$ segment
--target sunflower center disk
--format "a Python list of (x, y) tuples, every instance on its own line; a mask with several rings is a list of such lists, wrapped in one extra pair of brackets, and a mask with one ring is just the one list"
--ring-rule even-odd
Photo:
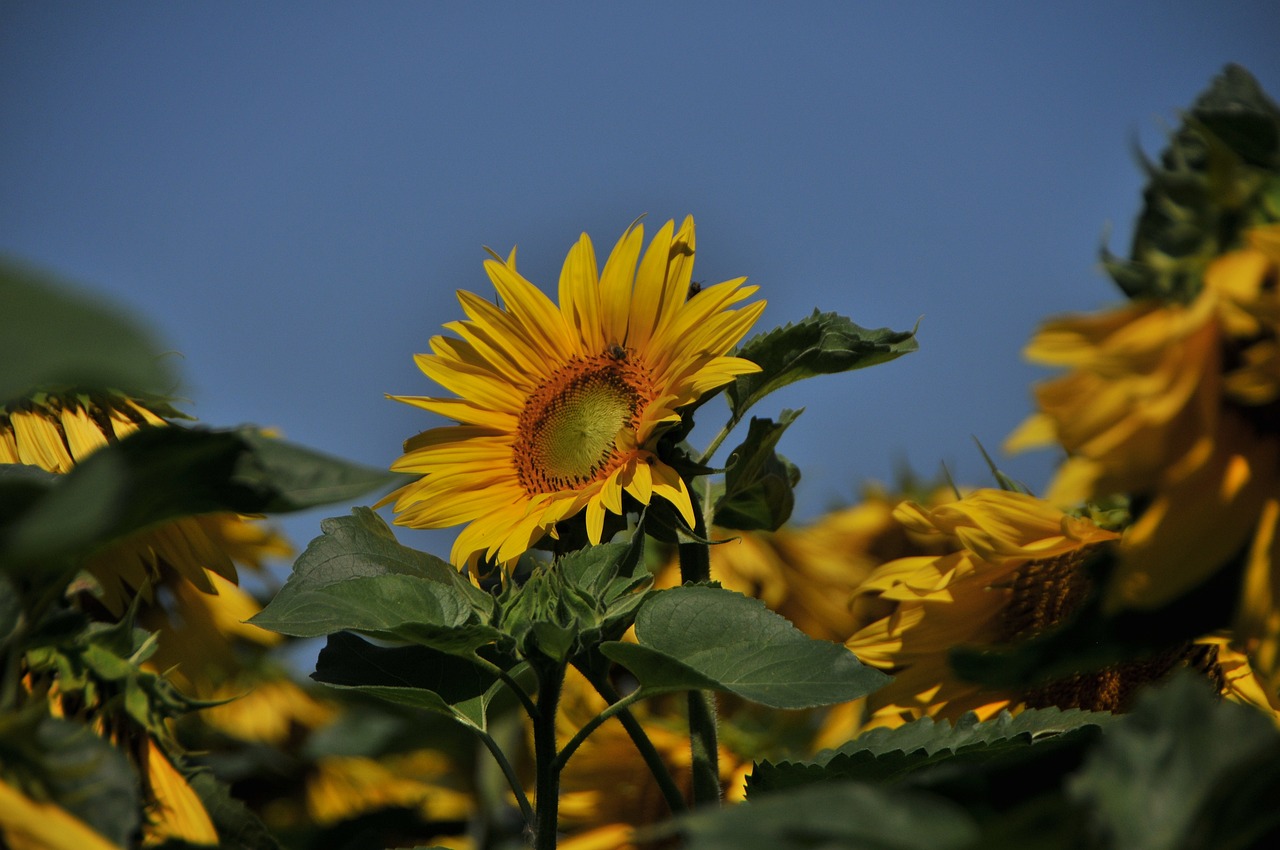
[[(1160, 680), (1176, 667), (1185, 666), (1202, 673), (1220, 691), (1224, 683), (1224, 673), (1218, 663), (1218, 647), (1186, 641), (1144, 659), (1122, 662), (1102, 669), (1077, 673), (1032, 687), (1023, 693), (1023, 701), (1031, 708), (1055, 707), (1115, 712), (1127, 710), (1141, 686)], [(1003, 610), (1000, 624), (1003, 642), (1016, 643), (1042, 634), (1066, 622), (1079, 610), (1093, 589), (1093, 582), (1085, 566), (1088, 553), (1087, 549), (1048, 559), (1032, 561), (1020, 568), (1009, 585), (1011, 596)]]
[(514, 449), (514, 459), (520, 481), (530, 495), (577, 488), (606, 475), (625, 459), (617, 447), (617, 437), (621, 430), (632, 426), (649, 392), (639, 371), (602, 356), (568, 363), (530, 395), (521, 414)]

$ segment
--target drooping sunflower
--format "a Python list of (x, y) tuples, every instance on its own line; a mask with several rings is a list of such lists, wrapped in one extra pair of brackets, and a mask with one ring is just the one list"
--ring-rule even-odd
[(1199, 670), (1227, 696), (1256, 706), (1275, 716), (1280, 705), (1267, 696), (1244, 657), (1218, 635), (1173, 647), (1159, 655), (1125, 662), (1021, 690), (994, 688), (960, 680), (949, 668), (948, 654), (955, 646), (1006, 647), (1037, 636), (1066, 621), (1093, 590), (1085, 562), (1103, 546), (1113, 546), (1120, 535), (1063, 512), (1041, 500), (1025, 494), (995, 490), (979, 490), (955, 502), (929, 509), (907, 502), (894, 512), (900, 523), (920, 533), (948, 535), (958, 546), (947, 555), (902, 558), (877, 569), (858, 592), (897, 605), (892, 613), (862, 629), (845, 643), (863, 662), (894, 674), (894, 682), (868, 697), (869, 725), (895, 725), (925, 716), (954, 720), (972, 710), (985, 720), (1000, 711), (1052, 706), (1103, 711), (1123, 711), (1138, 688), (1183, 665)]
[[(228, 512), (184, 517), (135, 533), (89, 557), (84, 568), (99, 583), (97, 598), (111, 614), (119, 616), (136, 594), (151, 602), (156, 589), (165, 582), (184, 581), (206, 594), (218, 594), (215, 576), (234, 583), (237, 579), (236, 563), (260, 570), (267, 558), (289, 556), (292, 547), (277, 532), (253, 519)], [(176, 414), (167, 404), (112, 393), (44, 392), (0, 405), (0, 464), (24, 464), (63, 474), (92, 453), (143, 428), (170, 426), (165, 416)], [(268, 633), (253, 629), (267, 639), (272, 639)]]
[(433, 336), (430, 353), (415, 357), (420, 369), (457, 398), (390, 396), (459, 423), (426, 431), (408, 440), (393, 470), (423, 474), (422, 478), (393, 493), (397, 524), (428, 529), (469, 523), (456, 539), (451, 558), (459, 566), (484, 558), (507, 564), (555, 529), (556, 524), (585, 510), (587, 538), (600, 543), (606, 512), (622, 515), (624, 493), (647, 506), (656, 495), (672, 504), (689, 524), (695, 522), (690, 497), (682, 477), (655, 452), (660, 435), (681, 420), (681, 410), (758, 365), (726, 354), (751, 328), (766, 304), (762, 300), (731, 310), (757, 290), (739, 278), (693, 291), (694, 225), (690, 216), (677, 231), (670, 220), (660, 229), (641, 257), (644, 230), (638, 223), (625, 232), (598, 273), (593, 244), (585, 233), (569, 251), (560, 277), (558, 306), (516, 271), (514, 250), (507, 260), (490, 259), (483, 265), (501, 300), (501, 307), (464, 290), (457, 293), (467, 319), (444, 326), (458, 337)]
[(1155, 608), (1177, 598), (1236, 560), (1244, 563), (1244, 583), (1236, 629), (1262, 668), (1273, 673), (1280, 667), (1280, 559), (1276, 553), (1280, 523), (1280, 225), (1269, 225), (1247, 231), (1245, 246), (1216, 258), (1205, 270), (1202, 289), (1189, 303), (1144, 299), (1101, 314), (1069, 317), (1048, 323), (1029, 344), (1027, 356), (1045, 364), (1070, 367), (1071, 371), (1036, 388), (1038, 411), (1009, 438), (1011, 450), (1057, 442), (1069, 453), (1047, 495), (1056, 504), (1069, 505), (1118, 493), (1134, 495), (1142, 509), (1126, 535), (1115, 577), (1106, 591), (1113, 606)]

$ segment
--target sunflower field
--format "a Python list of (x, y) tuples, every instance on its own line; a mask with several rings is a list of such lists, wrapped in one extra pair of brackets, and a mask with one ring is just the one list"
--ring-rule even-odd
[[(170, 396), (174, 364), (140, 321), (11, 258), (0, 269), (0, 844), (16, 850), (432, 848), (735, 848), (1108, 848), (1112, 850), (1280, 847), (1280, 110), (1244, 68), (1228, 66), (1187, 109), (1151, 161), (1129, 255), (1102, 257), (1117, 292), (1113, 305), (1044, 321), (1025, 356), (1055, 371), (1032, 389), (1036, 413), (1010, 426), (1005, 451), (1054, 450), (1062, 459), (1046, 492), (1034, 493), (990, 463), (987, 482), (912, 475), (863, 486), (861, 500), (805, 522), (791, 519), (800, 470), (785, 457), (786, 431), (802, 412), (770, 406), (772, 392), (809, 378), (883, 366), (926, 345), (912, 325), (873, 329), (821, 310), (770, 330), (757, 326), (769, 293), (739, 277), (718, 283), (695, 278), (695, 219), (632, 223), (607, 250), (584, 233), (569, 249), (558, 282), (526, 280), (513, 251), (484, 261), (487, 289), (459, 292), (460, 314), (414, 356), (427, 395), (389, 397), (452, 422), (409, 435), (390, 470), (366, 468), (254, 428), (197, 425)], [(369, 505), (323, 521), (311, 541), (286, 541), (271, 518), (353, 499)], [(402, 545), (383, 515), (401, 527), (458, 529), (447, 558)], [(729, 414), (706, 445), (693, 445), (694, 421), (718, 395)], [(266, 568), (284, 561), (292, 572), (274, 587)]]

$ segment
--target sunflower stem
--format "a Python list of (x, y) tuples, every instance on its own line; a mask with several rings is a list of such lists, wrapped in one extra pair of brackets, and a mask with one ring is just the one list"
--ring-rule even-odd
[(533, 662), (539, 681), (537, 708), (537, 716), (533, 718), (534, 749), (536, 780), (536, 810), (533, 828), (534, 850), (555, 850), (557, 838), (559, 783), (561, 766), (557, 758), (556, 723), (557, 708), (565, 674), (565, 663), (542, 658)]
[(526, 711), (530, 719), (536, 719), (539, 712), (538, 706), (520, 684), (506, 671), (495, 664), (475, 655), (472, 660), (480, 667), (493, 675), (505, 684), (512, 690)]
[(576, 750), (594, 730), (611, 718), (627, 711), (630, 705), (638, 701), (641, 697), (641, 693), (637, 691), (612, 704), (588, 721), (573, 737), (559, 753), (556, 757), (555, 766), (557, 771), (562, 771), (568, 761)]
[[(688, 695), (688, 717), (692, 762), (693, 806), (718, 805), (720, 798), (716, 717), (714, 697), (711, 692), (691, 691)], [(700, 583), (710, 581), (709, 544), (700, 541), (707, 540), (708, 531), (701, 504), (695, 492), (689, 488), (695, 519), (694, 534), (699, 541), (681, 542), (678, 546), (682, 583)]]
[[(642, 725), (630, 711), (629, 704), (623, 705), (623, 699), (605, 676), (598, 675), (585, 664), (580, 664), (578, 668), (597, 691), (610, 705), (606, 711), (613, 710), (651, 772), (672, 814), (678, 814), (688, 810), (684, 796)], [(573, 741), (561, 752), (561, 757), (567, 761), (568, 755), (572, 753)], [(608, 718), (601, 716), (601, 723)]]
[(706, 465), (723, 442), (740, 421), (740, 417), (733, 416), (721, 429), (697, 461), (697, 465)]
[(493, 737), (486, 732), (472, 727), (478, 737), (491, 754), (498, 765), (512, 790), (526, 823), (531, 825), (536, 817), (532, 806), (512, 765), (501, 748)]

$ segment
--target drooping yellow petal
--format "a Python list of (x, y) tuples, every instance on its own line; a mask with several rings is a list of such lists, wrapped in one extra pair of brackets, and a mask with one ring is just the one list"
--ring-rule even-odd
[(13, 850), (122, 850), (120, 846), (110, 841), (62, 808), (53, 803), (36, 801), (0, 778), (0, 842)]

